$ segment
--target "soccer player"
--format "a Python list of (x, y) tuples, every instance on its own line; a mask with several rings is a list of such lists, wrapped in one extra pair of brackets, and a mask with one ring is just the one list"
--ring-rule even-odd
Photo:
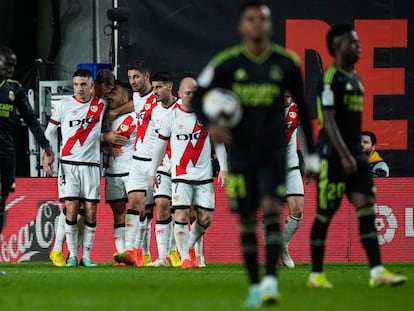
[[(201, 123), (205, 124), (214, 141), (228, 143), (230, 168), (227, 185), (227, 191), (233, 210), (240, 214), (241, 248), (249, 278), (250, 287), (245, 306), (255, 308), (263, 305), (276, 303), (278, 295), (276, 272), (282, 239), (280, 228), (280, 209), (285, 196), (286, 146), (285, 119), (283, 103), (283, 94), (286, 89), (291, 91), (301, 112), (302, 124), (310, 153), (305, 158), (305, 171), (318, 171), (318, 155), (313, 154), (312, 133), (306, 106), (303, 99), (303, 86), (298, 58), (282, 47), (271, 42), (270, 38), (272, 27), (270, 8), (261, 1), (249, 1), (242, 4), (239, 10), (238, 30), (242, 38), (241, 44), (224, 50), (211, 60), (198, 77), (199, 90), (194, 99), (196, 111)], [(210, 89), (218, 87), (229, 89), (239, 96), (243, 110), (243, 117), (240, 123), (231, 130), (225, 129), (209, 121), (202, 111), (202, 96)], [(263, 209), (263, 219), (266, 263), (265, 276), (260, 281), (256, 238), (257, 208)]]
[(283, 239), (281, 255), (282, 261), (285, 266), (289, 268), (294, 268), (295, 264), (290, 255), (288, 248), (289, 243), (293, 236), (300, 226), (304, 205), (304, 191), (303, 182), (300, 170), (297, 146), (297, 130), (300, 120), (297, 106), (293, 99), (292, 95), (288, 90), (285, 94), (285, 106), (286, 128), (286, 133), (288, 141), (287, 152), (286, 194), (286, 199), (289, 211), (289, 214), (285, 222), (283, 232)]
[[(133, 96), (135, 111), (138, 115), (136, 140), (134, 148), (134, 153), (127, 185), (128, 199), (128, 208), (126, 218), (126, 251), (114, 260), (123, 262), (129, 265), (143, 266), (151, 262), (151, 256), (149, 252), (149, 235), (154, 203), (153, 202), (152, 191), (148, 191), (148, 173), (151, 161), (153, 145), (156, 137), (155, 123), (152, 117), (152, 113), (157, 104), (150, 79), (149, 68), (145, 62), (142, 61), (127, 65), (128, 73), (128, 79), (134, 92)], [(147, 244), (144, 250), (144, 243), (145, 239)], [(144, 254), (145, 249), (148, 253)]]
[(16, 165), (15, 156), (16, 150), (14, 136), (14, 128), (17, 118), (17, 110), (33, 134), (37, 142), (45, 150), (45, 156), (52, 162), (54, 158), (54, 154), (37, 118), (28, 101), (27, 95), (21, 84), (17, 81), (11, 79), (14, 73), (14, 70), (17, 63), (17, 58), (13, 50), (4, 46), (0, 46), (0, 235), (6, 222), (6, 202), (10, 192), (13, 192), (15, 188), (15, 169)]
[[(100, 139), (102, 120), (106, 105), (105, 101), (91, 95), (94, 85), (91, 72), (86, 69), (79, 69), (73, 75), (74, 96), (64, 98), (55, 104), (45, 135), (50, 139), (54, 138), (59, 124), (61, 126), (62, 140), (62, 146), (60, 152), (60, 163), (58, 181), (59, 196), (66, 206), (66, 214), (65, 233), (70, 255), (65, 266), (73, 267), (78, 266), (78, 232), (77, 219), (81, 202), (84, 202), (85, 218), (85, 226), (82, 244), (82, 257), (79, 264), (88, 267), (97, 266), (89, 259), (96, 231), (96, 208), (100, 198)], [(44, 168), (48, 175), (52, 173), (52, 163), (46, 159), (44, 163)]]
[[(112, 130), (121, 134), (128, 139), (126, 144), (122, 146), (117, 144), (112, 145), (107, 156), (107, 160), (105, 164), (105, 175), (106, 179), (105, 192), (105, 196), (106, 202), (110, 204), (114, 218), (114, 238), (116, 251), (115, 258), (125, 251), (125, 226), (126, 204), (128, 200), (126, 189), (127, 182), (133, 154), (136, 132), (136, 112), (130, 112), (118, 116), (112, 122)], [(115, 81), (115, 85), (109, 94), (109, 100), (110, 110), (125, 105), (129, 105), (132, 100), (133, 91), (129, 83), (121, 81)]]
[(362, 150), (368, 157), (368, 161), (370, 168), (370, 170), (374, 177), (390, 177), (389, 171), (389, 167), (388, 165), (379, 154), (376, 149), (377, 141), (376, 136), (373, 132), (369, 131), (361, 131), (361, 146)]
[(370, 276), (369, 285), (372, 287), (400, 285), (407, 280), (406, 276), (394, 274), (384, 268), (381, 261), (376, 229), (374, 204), (375, 200), (373, 179), (370, 173), (366, 155), (361, 150), (360, 136), (363, 105), (363, 86), (360, 78), (354, 70), (355, 63), (359, 60), (361, 53), (358, 35), (351, 25), (343, 24), (331, 28), (327, 35), (327, 45), (329, 52), (334, 58), (334, 64), (326, 69), (318, 86), (318, 92), (317, 101), (321, 127), (321, 131), (318, 143), (318, 147), (321, 159), (321, 170), (318, 182), (318, 207), (311, 233), (312, 272), (308, 281), (308, 287), (327, 288), (333, 288), (332, 283), (328, 281), (323, 271), (323, 260), (327, 231), (333, 216), (339, 207), (344, 193), (355, 207), (358, 214), (360, 239), (368, 258), (370, 269)]
[[(57, 225), (55, 229), (55, 239), (53, 247), (49, 257), (52, 262), (55, 266), (61, 267), (66, 265), (66, 260), (63, 253), (63, 244), (65, 240), (66, 209), (64, 208), (59, 216)], [(102, 69), (97, 72), (93, 93), (96, 97), (106, 99), (107, 101), (110, 90), (114, 87), (114, 75), (109, 69)], [(111, 131), (108, 118), (104, 118), (103, 128), (107, 122), (108, 131), (101, 135), (101, 141), (122, 145), (126, 143), (126, 138), (115, 131)], [(84, 217), (84, 211), (83, 202), (81, 202), (79, 212), (77, 219), (77, 223), (79, 227), (79, 240), (82, 240)], [(110, 114), (107, 111), (106, 115)]]
[[(156, 224), (155, 229), (158, 252), (158, 258), (147, 266), (159, 267), (168, 265), (167, 256), (174, 267), (179, 267), (181, 262), (175, 249), (169, 249), (171, 236), (170, 233), (173, 227), (171, 211), (171, 171), (170, 161), (171, 151), (168, 146), (164, 157), (157, 171), (156, 177), (159, 185), (154, 193), (154, 199), (156, 207)], [(157, 72), (151, 76), (152, 86), (158, 105), (152, 112), (152, 118), (156, 125), (156, 132), (160, 129), (162, 120), (167, 113), (176, 107), (178, 99), (172, 94), (173, 84), (173, 76), (168, 72)]]
[[(149, 186), (155, 190), (158, 183), (156, 176), (156, 172), (165, 151), (168, 141), (170, 141), (171, 153), (172, 197), (172, 205), (175, 210), (175, 220), (174, 231), (177, 247), (181, 255), (182, 269), (194, 268), (198, 267), (197, 259), (193, 246), (206, 232), (211, 223), (214, 209), (214, 195), (211, 156), (211, 143), (210, 138), (206, 130), (198, 120), (191, 107), (191, 100), (196, 89), (197, 85), (195, 80), (191, 78), (184, 78), (180, 85), (180, 90), (188, 95), (181, 97), (181, 105), (171, 111), (163, 119), (158, 138), (154, 146), (153, 158), (148, 180)], [(226, 153), (224, 145), (216, 145), (216, 150), (221, 169), (218, 178), (218, 183), (224, 184), (226, 176)], [(188, 226), (190, 218), (190, 207), (193, 203), (197, 211), (197, 219), (192, 223), (190, 233)]]

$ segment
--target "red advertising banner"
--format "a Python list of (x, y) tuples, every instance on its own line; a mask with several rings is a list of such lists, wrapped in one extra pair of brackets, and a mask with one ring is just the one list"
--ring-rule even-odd
[[(54, 232), (61, 209), (61, 205), (57, 200), (57, 181), (52, 178), (18, 178), (16, 192), (10, 195), (7, 206), (7, 223), (0, 238), (0, 262), (48, 261), (49, 249), (53, 246)], [(377, 212), (376, 225), (378, 229), (383, 261), (399, 262), (414, 261), (414, 225), (413, 221), (414, 207), (414, 178), (376, 179), (377, 193)], [(216, 208), (213, 222), (205, 238), (204, 251), (207, 262), (241, 262), (237, 216), (229, 212), (227, 200), (223, 189), (216, 187)], [(365, 261), (366, 257), (359, 241), (358, 222), (354, 209), (345, 199), (336, 215), (329, 230), (325, 258), (328, 262), (351, 262)], [(316, 208), (316, 190), (315, 183), (306, 186), (304, 218), (302, 224), (290, 244), (290, 253), (296, 262), (310, 262), (309, 234)], [(112, 210), (104, 201), (104, 194), (102, 190), (102, 201), (98, 207), (97, 234), (91, 258), (98, 262), (111, 262), (114, 251)], [(152, 231), (151, 247), (152, 257), (157, 257), (155, 235)], [(262, 245), (261, 235), (258, 231), (258, 242)], [(287, 206), (283, 211), (283, 220), (287, 214)], [(264, 253), (259, 253), (262, 260)]]

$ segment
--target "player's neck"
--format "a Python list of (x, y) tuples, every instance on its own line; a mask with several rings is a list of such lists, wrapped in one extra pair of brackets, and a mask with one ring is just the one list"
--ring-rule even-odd
[(248, 52), (256, 56), (260, 56), (261, 55), (269, 48), (270, 44), (270, 40), (266, 39), (258, 41), (251, 40), (247, 40), (245, 39), (242, 44)]
[(355, 65), (354, 63), (348, 63), (339, 58), (338, 57), (335, 61), (335, 66), (339, 69), (348, 73), (354, 73), (354, 69)]
[(163, 101), (162, 103), (163, 107), (167, 108), (169, 107), (176, 102), (177, 98), (176, 97), (171, 95), (168, 99), (168, 101), (164, 103)]
[(139, 92), (140, 96), (143, 96), (149, 93), (152, 89), (152, 85), (150, 84), (146, 84), (145, 88), (141, 91), (143, 92)]

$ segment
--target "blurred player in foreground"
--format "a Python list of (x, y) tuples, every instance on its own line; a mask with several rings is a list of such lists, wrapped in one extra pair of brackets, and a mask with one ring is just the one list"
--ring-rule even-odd
[[(248, 296), (244, 306), (253, 308), (276, 303), (278, 299), (278, 288), (276, 272), (282, 240), (280, 229), (280, 210), (285, 197), (286, 159), (286, 126), (283, 99), (285, 89), (291, 91), (301, 112), (302, 124), (305, 133), (309, 151), (313, 152), (312, 133), (308, 113), (303, 97), (303, 84), (300, 71), (300, 65), (296, 56), (282, 47), (271, 42), (270, 38), (273, 27), (269, 7), (260, 1), (247, 1), (240, 6), (238, 17), (238, 30), (242, 38), (241, 44), (224, 50), (211, 60), (198, 77), (199, 90), (194, 99), (196, 111), (201, 122), (205, 124), (214, 142), (228, 142), (229, 160), (229, 172), (227, 190), (233, 210), (239, 212), (241, 243), (241, 248), (250, 283)], [(243, 110), (243, 117), (240, 123), (231, 130), (225, 129), (209, 121), (202, 111), (202, 96), (209, 90), (218, 87), (232, 90), (240, 99)], [(256, 237), (257, 221), (257, 211), (260, 207), (263, 211), (263, 228), (265, 244), (265, 276), (261, 279), (259, 272), (257, 241)], [(318, 171), (318, 157), (314, 153), (305, 156), (305, 170)], [(313, 163), (315, 166), (312, 170), (309, 165)]]

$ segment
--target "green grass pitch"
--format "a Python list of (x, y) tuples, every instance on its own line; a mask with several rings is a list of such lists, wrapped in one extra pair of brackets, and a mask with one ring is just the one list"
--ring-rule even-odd
[[(204, 269), (185, 270), (173, 268), (154, 268), (114, 267), (110, 264), (102, 264), (94, 268), (57, 268), (48, 263), (29, 263), (11, 264), (0, 264), (0, 270), (5, 271), (7, 275), (0, 275), (0, 311), (26, 310), (60, 310), (98, 310), (102, 311), (129, 310), (150, 311), (154, 310), (179, 311), (192, 310), (196, 311), (243, 310), (242, 305), (247, 293), (247, 278), (243, 267), (238, 264), (210, 264)], [(414, 263), (394, 264), (386, 264), (387, 268), (395, 272), (400, 272), (409, 276), (409, 281), (401, 287), (372, 289), (368, 287), (368, 265), (362, 264), (327, 264), (325, 269), (328, 277), (334, 285), (332, 290), (310, 289), (305, 286), (310, 269), (309, 264), (300, 264), (294, 269), (280, 268), (279, 280), (281, 300), (277, 306), (268, 307), (263, 309), (294, 310), (371, 311), (414, 310)]]

